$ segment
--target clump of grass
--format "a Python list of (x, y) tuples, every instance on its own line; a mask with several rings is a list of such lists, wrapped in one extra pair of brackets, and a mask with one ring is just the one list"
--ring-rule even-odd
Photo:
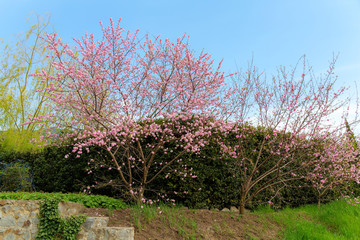
[(213, 226), (215, 230), (215, 232), (220, 233), (218, 234), (223, 234), (228, 235), (232, 237), (234, 236), (234, 233), (231, 229), (224, 220), (223, 222), (219, 223), (221, 224), (215, 223)]
[[(163, 216), (162, 221), (166, 224), (167, 224), (171, 227), (177, 229), (179, 235), (186, 239), (198, 239), (197, 234), (198, 236), (198, 226), (195, 220), (194, 219), (190, 219), (181, 212), (179, 207), (165, 207), (163, 210)], [(195, 213), (196, 213), (196, 211), (190, 210), (190, 212)]]
[(136, 204), (131, 206), (131, 211), (130, 213), (132, 217), (133, 221), (137, 229), (141, 230), (143, 224), (147, 224), (151, 222), (153, 219), (157, 217), (160, 212), (159, 213), (159, 209), (154, 206), (150, 206), (145, 204), (143, 205)]
[(322, 205), (319, 211), (316, 205), (309, 205), (294, 209), (284, 209), (281, 211), (271, 214), (272, 219), (285, 226), (283, 233), (284, 239), (294, 240), (297, 239), (329, 240), (336, 239), (359, 239), (360, 233), (360, 208), (347, 204), (345, 201), (341, 200)]
[(190, 219), (180, 210), (181, 208), (176, 206), (171, 207), (161, 203), (157, 205), (135, 205), (131, 206), (131, 214), (133, 222), (137, 229), (141, 230), (144, 225), (149, 223), (157, 218), (158, 220), (163, 222), (164, 226), (166, 226), (176, 230), (179, 235), (185, 239), (198, 239), (198, 225), (194, 219)]

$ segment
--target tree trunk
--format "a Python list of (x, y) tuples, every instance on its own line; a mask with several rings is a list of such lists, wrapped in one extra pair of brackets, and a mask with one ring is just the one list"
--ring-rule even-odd
[(141, 205), (143, 202), (144, 193), (144, 189), (142, 188), (140, 188), (137, 193), (136, 189), (135, 188), (134, 190), (132, 187), (127, 188), (129, 189), (130, 195), (131, 196), (131, 200), (135, 202), (139, 205)]
[(144, 189), (141, 187), (139, 190), (137, 197), (137, 202), (140, 206), (141, 205), (143, 204), (144, 194)]
[(239, 213), (240, 215), (244, 215), (245, 213), (245, 196), (241, 196), (240, 200)]

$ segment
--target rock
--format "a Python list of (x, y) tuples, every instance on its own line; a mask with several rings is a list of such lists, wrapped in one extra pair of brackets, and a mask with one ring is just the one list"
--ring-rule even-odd
[(231, 212), (239, 212), (239, 211), (235, 206), (231, 206), (230, 209)]
[[(30, 226), (30, 221), (28, 220), (28, 216), (23, 215), (18, 219), (17, 220), (17, 227), (23, 227), (24, 225), (29, 226)], [(24, 223), (27, 222), (27, 224)]]
[(225, 212), (230, 212), (230, 209), (226, 208), (224, 208), (220, 211)]
[(4, 240), (15, 240), (15, 235), (11, 233), (12, 234), (7, 234), (9, 235), (5, 236)]
[(3, 207), (2, 208), (2, 212), (6, 213), (5, 214), (9, 212), (11, 208), (12, 207), (8, 205)]
[(9, 215), (8, 216), (4, 216), (0, 221), (0, 226), (3, 227), (11, 227), (16, 225), (16, 221), (14, 217)]

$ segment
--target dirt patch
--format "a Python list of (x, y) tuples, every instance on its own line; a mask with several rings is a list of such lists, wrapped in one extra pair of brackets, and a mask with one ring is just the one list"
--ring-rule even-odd
[(85, 214), (92, 217), (99, 216), (104, 216), (109, 217), (109, 222), (108, 226), (131, 226), (135, 227), (135, 240), (178, 239), (199, 239), (214, 240), (237, 239), (261, 239), (266, 240), (275, 239), (279, 239), (279, 231), (281, 227), (273, 221), (269, 220), (266, 214), (261, 216), (249, 213), (241, 217), (237, 212), (227, 212), (204, 210), (199, 210), (179, 209), (161, 212), (160, 211), (150, 217), (145, 214), (136, 220), (134, 220), (134, 212), (130, 209), (116, 210), (112, 210), (95, 208), (91, 209), (85, 209)]

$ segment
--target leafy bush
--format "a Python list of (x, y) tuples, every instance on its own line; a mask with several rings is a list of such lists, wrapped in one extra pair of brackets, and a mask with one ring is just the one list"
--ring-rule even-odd
[(73, 157), (65, 158), (65, 155), (73, 149), (70, 147), (59, 147), (51, 146), (44, 149), (44, 150), (38, 153), (28, 155), (26, 159), (32, 167), (34, 172), (34, 181), (39, 190), (47, 192), (79, 192), (84, 185), (89, 185), (91, 181), (85, 170), (87, 163), (86, 159)]
[(32, 172), (29, 165), (21, 161), (16, 161), (8, 164), (2, 163), (0, 163), (2, 166), (0, 170), (0, 191), (34, 191), (35, 187), (33, 183)]
[(126, 204), (122, 200), (100, 195), (94, 195), (80, 194), (70, 193), (66, 194), (62, 193), (49, 193), (35, 192), (31, 193), (23, 192), (0, 192), (0, 199), (23, 200), (41, 200), (54, 198), (66, 202), (72, 202), (79, 203), (83, 204), (85, 208), (99, 208), (118, 209), (122, 209), (126, 208)]

